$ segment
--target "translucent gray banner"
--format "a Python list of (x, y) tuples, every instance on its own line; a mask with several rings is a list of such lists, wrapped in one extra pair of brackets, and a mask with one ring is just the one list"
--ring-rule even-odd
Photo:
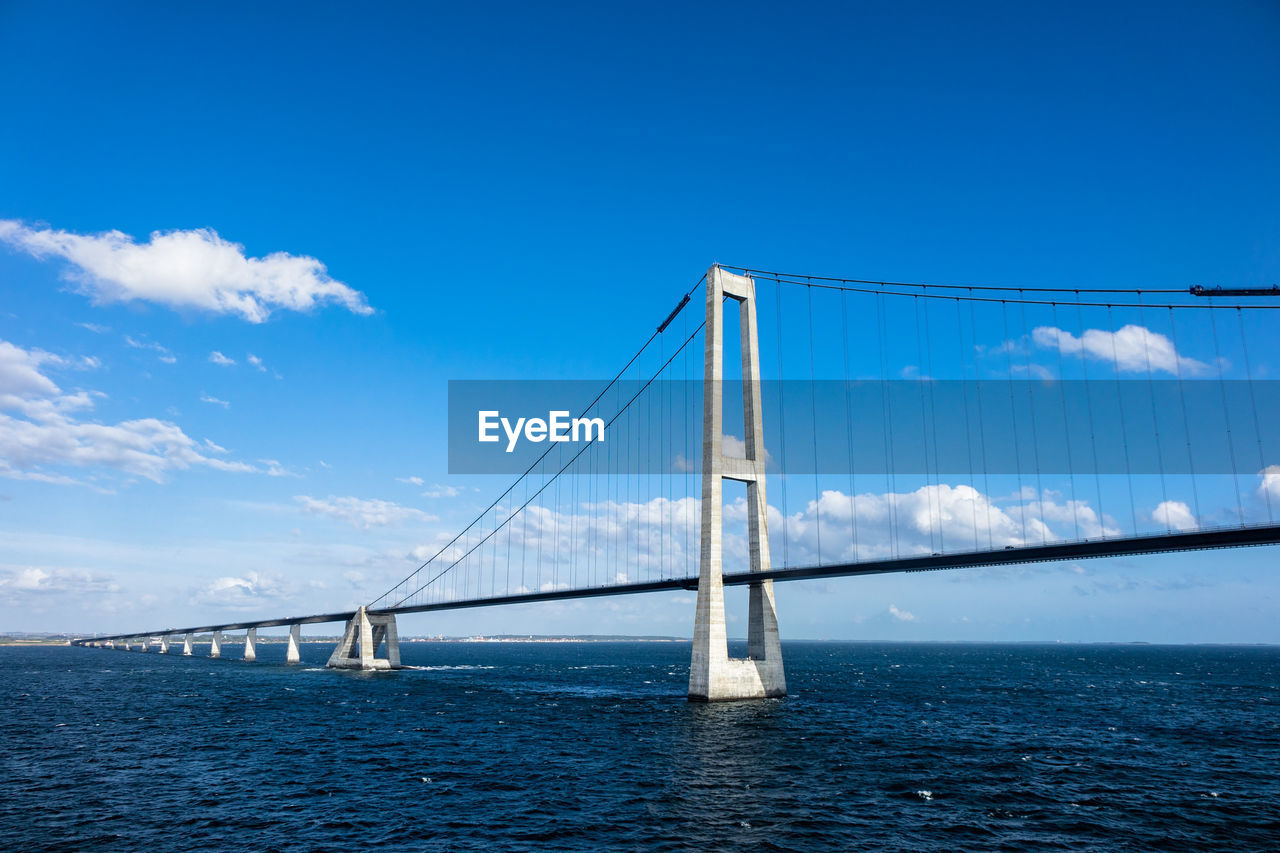
[[(1076, 380), (887, 381), (787, 380), (760, 383), (768, 472), (791, 474), (1079, 474), (1222, 474), (1255, 472), (1280, 460), (1280, 383), (1272, 381)], [(449, 466), (451, 474), (522, 474), (539, 458), (572, 474), (680, 474), (701, 471), (703, 383), (688, 381), (618, 381), (601, 395), (602, 381), (459, 380), (449, 382)], [(725, 455), (743, 455), (742, 383), (724, 382)]]

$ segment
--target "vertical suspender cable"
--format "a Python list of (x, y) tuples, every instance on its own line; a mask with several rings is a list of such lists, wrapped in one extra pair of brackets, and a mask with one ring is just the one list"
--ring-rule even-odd
[(1056, 302), (1051, 305), (1053, 323), (1055, 331), (1055, 347), (1058, 365), (1059, 388), (1063, 419), (1065, 446), (1067, 455), (1069, 484), (1071, 496), (1071, 503), (1076, 540), (1082, 539), (1079, 518), (1079, 504), (1076, 491), (1070, 428), (1066, 395), (1066, 380), (1062, 355), (1061, 336), (1063, 332), (1059, 321)]
[(1115, 324), (1113, 319), (1112, 308), (1107, 305), (1108, 327), (1112, 349), (1112, 357), (1121, 428), (1123, 449), (1125, 458), (1126, 476), (1131, 505), (1131, 512), (1133, 523), (1133, 536), (1138, 534), (1138, 524), (1136, 510), (1136, 502), (1127, 436), (1127, 425), (1123, 402), (1123, 395), (1121, 391), (1121, 381), (1119, 375), (1119, 362)]
[(1175, 355), (1174, 364), (1178, 384), (1180, 405), (1187, 453), (1188, 467), (1195, 511), (1195, 516), (1199, 525), (1203, 526), (1197, 483), (1189, 422), (1181, 364), (1181, 357), (1176, 354), (1181, 352), (1176, 331), (1176, 318), (1173, 306), (1168, 306), (1171, 333)]
[(783, 399), (785, 384), (783, 380), (782, 323), (782, 289), (780, 284), (774, 283), (776, 304), (775, 317), (777, 340), (779, 416), (779, 429), (781, 444), (781, 467), (779, 480), (781, 485), (783, 524), (783, 566), (789, 566), (789, 533), (790, 519), (787, 506), (788, 472), (786, 457), (787, 444), (785, 429), (785, 407)]
[(844, 390), (846, 413), (846, 428), (849, 464), (849, 494), (852, 528), (852, 561), (857, 562), (859, 538), (858, 531), (858, 514), (856, 500), (856, 471), (853, 429), (854, 424), (851, 400), (851, 380), (847, 302), (847, 292), (840, 291), (844, 378)]
[(877, 323), (880, 351), (880, 364), (882, 399), (882, 423), (888, 485), (887, 513), (889, 522), (890, 545), (894, 557), (898, 557), (897, 499), (893, 433), (892, 422), (892, 396), (887, 379), (887, 319), (885, 315), (885, 303), (883, 293), (877, 293)]
[[(1092, 456), (1097, 503), (1097, 514), (1100, 536), (1106, 539), (1107, 533), (1103, 500), (1102, 482), (1097, 451), (1096, 426), (1093, 414), (1091, 383), (1089, 377), (1085, 348), (1082, 344), (1079, 348), (1081, 366), (1083, 372), (1087, 415), (1090, 432), (1090, 444)], [(1082, 342), (1085, 332), (1085, 327), (1079, 292), (1076, 292), (1076, 301), (1078, 328)]]
[(942, 473), (937, 440), (937, 419), (935, 390), (936, 378), (933, 373), (932, 360), (932, 340), (929, 302), (925, 302), (924, 309), (925, 346), (926, 361), (924, 368), (928, 377), (927, 379), (929, 399), (929, 416), (933, 448), (938, 510), (938, 529), (939, 551), (945, 552), (945, 533), (943, 523), (942, 496)]
[(1264, 478), (1262, 490), (1266, 504), (1269, 522), (1274, 523), (1271, 495), (1266, 473), (1267, 467), (1262, 442), (1252, 370), (1244, 324), (1242, 308), (1236, 307), (1246, 371), (1246, 379), (1249, 392), (1258, 450), (1259, 464), (1259, 474)]
[[(1152, 333), (1146, 321), (1145, 308), (1142, 303), (1142, 293), (1139, 289), (1137, 293), (1141, 324), (1143, 328), (1143, 348), (1152, 413), (1155, 447), (1158, 463), (1160, 479), (1162, 502), (1165, 508), (1166, 532), (1172, 532), (1172, 518), (1168, 505), (1168, 492), (1160, 436), (1158, 413), (1149, 347), (1149, 338)], [(1182, 357), (1175, 351), (1173, 356), (1176, 363)]]
[(1016, 344), (1010, 336), (1007, 305), (1006, 300), (1001, 300), (1001, 308), (1004, 331), (1008, 392), (1014, 443), (1014, 452), (1017, 488), (1017, 496), (1021, 522), (1022, 535), (1021, 544), (1028, 542), (1025, 498), (1021, 476), (1021, 457), (1013, 379), (1012, 350)]
[[(994, 538), (992, 513), (993, 509), (989, 469), (987, 458), (985, 438), (985, 419), (981, 379), (975, 350), (974, 366), (975, 376), (975, 394), (977, 398), (979, 418), (979, 429), (985, 500), (987, 520), (988, 546), (994, 550)], [(971, 342), (976, 345), (976, 315), (973, 301), (969, 301)]]
[(813, 433), (813, 448), (815, 499), (815, 521), (816, 541), (818, 554), (817, 558), (818, 564), (822, 565), (821, 512), (821, 504), (822, 494), (819, 482), (817, 425), (816, 406), (816, 384), (812, 287), (807, 287), (808, 307), (811, 414)]
[[(963, 398), (965, 434), (970, 487), (976, 491), (976, 480), (973, 463), (973, 448), (970, 421), (970, 412), (968, 394), (968, 382), (960, 298), (955, 298), (957, 328), (957, 338), (960, 373), (960, 384)], [(974, 536), (973, 550), (979, 550), (979, 536), (976, 501), (971, 501), (971, 514)]]
[[(1224, 378), (1224, 370), (1216, 324), (1216, 311), (1212, 306), (1209, 312), (1213, 336), (1215, 356), (1218, 369), (1218, 380), (1225, 418), (1228, 449), (1231, 459), (1233, 480), (1240, 524), (1244, 526), (1244, 512), (1232, 432), (1230, 410), (1228, 403)], [(1209, 304), (1213, 305), (1211, 296)]]
[[(1027, 341), (1025, 357), (1027, 376), (1026, 383), (1032, 433), (1033, 463), (1035, 468), (1037, 493), (1036, 500), (1040, 518), (1042, 543), (1047, 541), (1048, 526), (1045, 520), (1045, 496), (1042, 483), (1035, 399), (1033, 393), (1033, 379), (1031, 367), (1031, 334), (1026, 317), (1026, 303), (1022, 302), (1020, 306), (1023, 336)], [(1019, 298), (1024, 295), (1019, 291)]]
[(935, 551), (934, 520), (934, 504), (935, 492), (930, 481), (929, 464), (929, 444), (924, 382), (920, 375), (924, 373), (923, 336), (921, 328), (919, 296), (914, 294), (912, 299), (916, 329), (918, 371), (916, 383), (919, 391), (921, 426), (921, 448), (925, 481), (926, 485), (924, 490), (929, 518), (930, 551)]

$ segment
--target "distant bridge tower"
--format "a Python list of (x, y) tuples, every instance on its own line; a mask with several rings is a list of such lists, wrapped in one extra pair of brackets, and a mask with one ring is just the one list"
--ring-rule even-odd
[[(724, 478), (747, 484), (749, 571), (766, 571), (770, 568), (765, 481), (765, 468), (755, 285), (754, 279), (729, 273), (714, 265), (707, 274), (704, 381), (703, 454), (700, 573), (688, 696), (690, 700), (713, 701), (785, 696), (786, 687), (771, 579), (749, 585), (748, 659), (728, 658), (722, 574), (722, 495)], [(723, 455), (723, 308), (725, 296), (737, 301), (740, 317), (745, 459)]]

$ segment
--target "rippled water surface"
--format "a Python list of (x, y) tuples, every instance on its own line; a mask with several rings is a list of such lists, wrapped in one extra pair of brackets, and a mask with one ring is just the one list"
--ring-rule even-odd
[(1280, 648), (1228, 647), (828, 644), (795, 642), (784, 646), (791, 697), (781, 700), (707, 706), (686, 703), (687, 643), (404, 644), (405, 672), (372, 674), (325, 671), (329, 646), (304, 645), (302, 667), (284, 667), (282, 645), (261, 645), (258, 663), (70, 648), (0, 648), (0, 850), (649, 850), (1280, 849)]

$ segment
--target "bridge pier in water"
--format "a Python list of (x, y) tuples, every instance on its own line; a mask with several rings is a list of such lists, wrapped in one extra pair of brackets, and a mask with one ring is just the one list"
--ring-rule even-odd
[(299, 648), (300, 632), (300, 624), (294, 624), (290, 626), (286, 656), (286, 664), (296, 664), (300, 663), (300, 652)]
[(224, 639), (221, 631), (216, 630), (212, 632), (210, 658), (220, 658), (221, 654), (221, 646)]
[(257, 628), (249, 628), (246, 633), (243, 660), (251, 662), (256, 660), (256, 652)]
[[(723, 585), (722, 524), (723, 480), (727, 479), (747, 484), (749, 571), (766, 571), (770, 568), (765, 481), (765, 465), (755, 284), (750, 277), (733, 275), (714, 265), (707, 275), (704, 379), (703, 460), (700, 569), (688, 698), (694, 701), (721, 701), (785, 696), (786, 687), (771, 579), (749, 585), (748, 659), (728, 658)], [(745, 458), (726, 457), (723, 452), (723, 309), (725, 297), (737, 302), (740, 317)]]
[(160, 642), (159, 653), (164, 654), (168, 654), (169, 650), (169, 635), (161, 635)]
[[(329, 659), (327, 666), (333, 668), (344, 668), (364, 670), (388, 670), (401, 668), (396, 622), (394, 614), (385, 613), (369, 614), (365, 605), (361, 607), (347, 624), (343, 637)], [(376, 653), (385, 640), (386, 657), (378, 657)]]
[(188, 633), (184, 635), (182, 656), (193, 656), (192, 641), (192, 635)]

